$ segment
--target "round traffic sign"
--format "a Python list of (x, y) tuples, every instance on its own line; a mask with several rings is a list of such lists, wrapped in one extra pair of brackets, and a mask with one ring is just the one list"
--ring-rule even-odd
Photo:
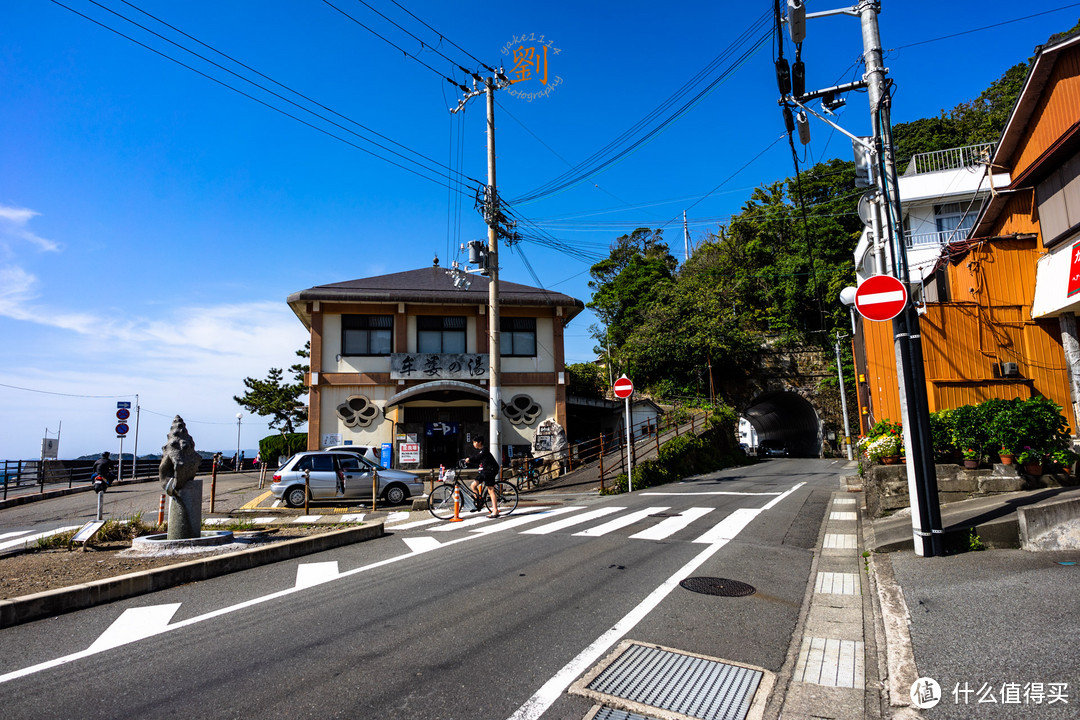
[(122, 422), (117, 424), (115, 428), (117, 435), (126, 435), (129, 431), (129, 427), (126, 423), (122, 423)]
[(897, 317), (907, 304), (908, 298), (907, 289), (899, 279), (888, 275), (876, 275), (868, 278), (858, 285), (855, 295), (855, 307), (866, 320), (878, 321), (885, 321)]
[(130, 410), (125, 408), (121, 408), (116, 411), (116, 416), (118, 420), (125, 421), (130, 417)]
[(634, 387), (632, 381), (624, 375), (616, 380), (613, 386), (613, 391), (616, 397), (623, 399), (630, 397), (633, 393)]

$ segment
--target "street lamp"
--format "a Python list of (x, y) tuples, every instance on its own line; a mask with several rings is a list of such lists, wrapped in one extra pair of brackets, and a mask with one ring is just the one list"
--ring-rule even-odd
[(236, 456), (237, 462), (234, 470), (238, 472), (241, 470), (240, 465), (240, 453), (241, 425), (242, 413), (238, 412), (236, 416), (238, 428), (237, 433), (237, 449)]

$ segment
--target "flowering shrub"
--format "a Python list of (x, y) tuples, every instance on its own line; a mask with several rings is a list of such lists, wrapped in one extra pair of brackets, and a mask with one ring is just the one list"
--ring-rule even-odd
[(870, 461), (875, 462), (880, 462), (882, 458), (890, 456), (895, 456), (901, 453), (902, 444), (899, 436), (890, 433), (873, 438), (866, 444), (864, 451)]
[(1020, 464), (1024, 465), (1041, 463), (1043, 456), (1041, 452), (1026, 445), (1019, 454), (1017, 459)]

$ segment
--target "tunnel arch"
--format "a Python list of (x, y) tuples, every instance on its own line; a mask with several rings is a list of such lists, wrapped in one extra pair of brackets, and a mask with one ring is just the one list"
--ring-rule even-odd
[(795, 392), (775, 391), (757, 396), (741, 413), (756, 430), (759, 447), (769, 445), (774, 447), (785, 446), (792, 457), (817, 457), (821, 456), (822, 438), (821, 421), (816, 410), (810, 402)]

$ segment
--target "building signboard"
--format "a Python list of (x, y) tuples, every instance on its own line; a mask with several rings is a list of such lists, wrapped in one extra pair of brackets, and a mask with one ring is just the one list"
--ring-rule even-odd
[(437, 380), (442, 379), (465, 380), (487, 379), (489, 375), (488, 355), (484, 354), (462, 353), (391, 353), (391, 380)]

